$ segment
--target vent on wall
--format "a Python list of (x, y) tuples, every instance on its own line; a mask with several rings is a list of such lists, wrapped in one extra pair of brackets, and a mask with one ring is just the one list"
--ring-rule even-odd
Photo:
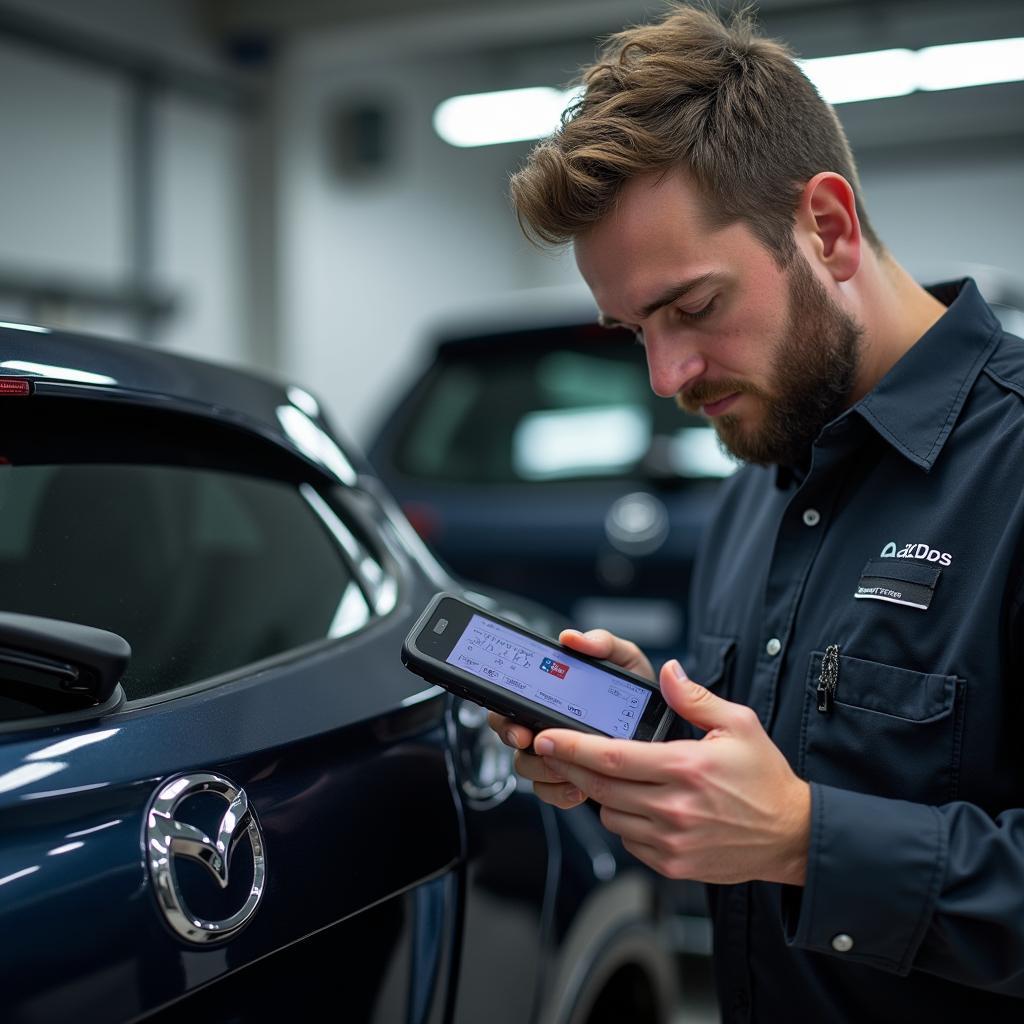
[(349, 101), (336, 103), (329, 111), (327, 133), (330, 167), (334, 176), (347, 183), (369, 182), (378, 179), (392, 167), (394, 155), (394, 118), (392, 110), (386, 103), (376, 100)]

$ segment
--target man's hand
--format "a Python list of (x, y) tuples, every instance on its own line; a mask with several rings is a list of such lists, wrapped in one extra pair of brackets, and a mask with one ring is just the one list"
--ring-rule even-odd
[[(602, 804), (601, 820), (608, 829), (620, 835), (628, 851), (665, 876), (728, 884), (755, 879), (800, 885), (804, 883), (809, 836), (810, 791), (769, 738), (751, 708), (723, 700), (687, 678), (677, 661), (664, 665), (660, 679), (663, 696), (678, 714), (707, 732), (703, 739), (656, 743), (612, 739), (560, 729), (543, 731), (534, 742), (535, 755), (517, 754), (517, 768), (534, 782), (538, 796), (560, 807), (571, 807), (589, 797)], [(512, 745), (523, 747), (529, 743), (529, 731), (521, 729)]]

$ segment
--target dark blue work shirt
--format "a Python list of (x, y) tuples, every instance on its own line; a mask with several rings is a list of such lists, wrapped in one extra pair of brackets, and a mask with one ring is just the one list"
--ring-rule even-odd
[[(949, 309), (866, 396), (820, 432), (804, 475), (781, 468), (745, 467), (727, 484), (696, 571), (693, 588), (690, 675), (728, 699), (750, 705), (798, 775), (811, 782), (813, 817), (805, 888), (759, 883), (711, 888), (718, 984), (724, 1021), (938, 1021), (963, 1019), (1024, 1021), (1024, 647), (1024, 341), (1007, 335), (970, 280), (931, 289)], [(838, 647), (834, 690), (819, 696), (823, 657), (830, 646)]]

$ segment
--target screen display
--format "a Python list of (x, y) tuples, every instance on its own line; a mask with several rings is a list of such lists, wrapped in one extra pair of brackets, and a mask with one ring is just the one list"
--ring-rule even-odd
[(446, 660), (451, 665), (569, 717), (575, 717), (594, 728), (613, 736), (632, 738), (652, 691), (613, 675), (475, 613)]

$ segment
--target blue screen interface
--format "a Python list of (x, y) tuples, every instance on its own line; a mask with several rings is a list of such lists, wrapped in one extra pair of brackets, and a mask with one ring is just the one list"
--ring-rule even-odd
[(614, 737), (632, 738), (650, 696), (650, 690), (622, 679), (475, 613), (446, 660), (450, 664), (568, 717), (574, 717)]

